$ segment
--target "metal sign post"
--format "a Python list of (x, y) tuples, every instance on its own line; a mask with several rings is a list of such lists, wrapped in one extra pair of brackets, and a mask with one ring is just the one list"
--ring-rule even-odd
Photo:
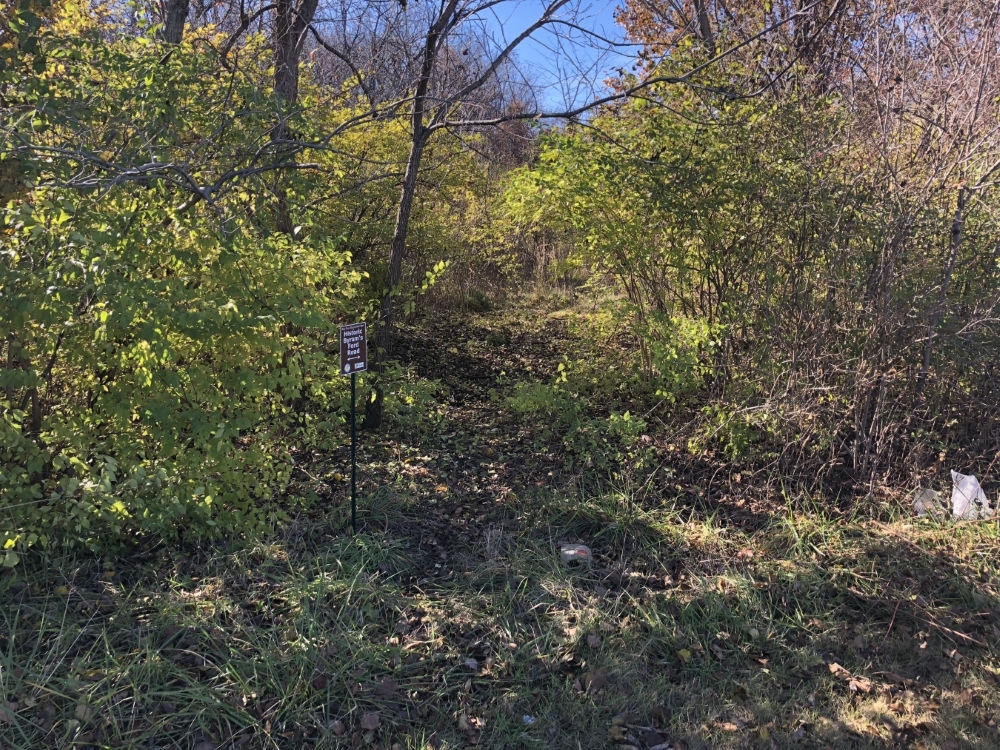
[(367, 326), (365, 322), (340, 326), (340, 366), (342, 374), (351, 376), (351, 517), (352, 533), (357, 534), (356, 509), (356, 373), (367, 370)]

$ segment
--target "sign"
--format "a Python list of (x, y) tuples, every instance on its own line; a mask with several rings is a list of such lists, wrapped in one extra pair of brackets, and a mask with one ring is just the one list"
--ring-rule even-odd
[(340, 366), (342, 375), (351, 375), (351, 523), (353, 532), (357, 534), (356, 481), (356, 448), (357, 444), (356, 425), (356, 373), (367, 371), (367, 326), (365, 322), (360, 322), (339, 327), (340, 349)]
[(341, 374), (346, 375), (367, 370), (367, 326), (366, 322), (360, 322), (339, 327), (340, 341), (340, 358)]

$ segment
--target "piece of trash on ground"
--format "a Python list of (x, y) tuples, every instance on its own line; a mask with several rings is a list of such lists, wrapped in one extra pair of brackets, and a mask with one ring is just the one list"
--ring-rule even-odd
[(589, 566), (592, 560), (592, 552), (588, 546), (580, 544), (565, 544), (561, 546), (560, 551), (562, 562), (568, 565), (576, 565)]
[(974, 520), (990, 518), (993, 516), (993, 511), (977, 478), (973, 475), (964, 475), (952, 470), (951, 475), (954, 484), (952, 494), (953, 515), (956, 519), (965, 520)]

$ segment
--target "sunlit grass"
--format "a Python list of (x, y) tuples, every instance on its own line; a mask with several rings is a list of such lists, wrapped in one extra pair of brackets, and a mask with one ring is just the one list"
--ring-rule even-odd
[[(350, 747), (356, 742), (414, 748), (444, 746), (600, 748), (660, 739), (689, 747), (738, 748), (803, 743), (807, 746), (880, 747), (903, 741), (939, 748), (956, 735), (975, 747), (996, 747), (997, 695), (998, 532), (996, 523), (945, 524), (901, 518), (889, 524), (792, 509), (752, 533), (671, 509), (644, 510), (627, 497), (610, 493), (585, 496), (535, 495), (498, 509), (490, 558), (481, 539), (450, 553), (447, 575), (421, 569), (416, 580), (412, 531), (421, 521), (408, 501), (380, 498), (381, 530), (351, 539), (321, 526), (235, 552), (167, 555), (138, 564), (86, 558), (36, 558), (0, 578), (5, 606), (0, 613), (0, 687), (6, 708), (0, 736), (8, 747), (245, 747)], [(595, 548), (594, 568), (569, 571), (558, 560), (558, 544), (582, 540)], [(362, 716), (378, 713), (378, 727), (364, 729)]]

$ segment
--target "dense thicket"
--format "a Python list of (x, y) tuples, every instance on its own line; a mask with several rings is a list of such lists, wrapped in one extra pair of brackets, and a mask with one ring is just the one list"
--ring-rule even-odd
[[(299, 85), (299, 109), (289, 114), (271, 84), (265, 37), (249, 36), (240, 44), (241, 65), (224, 64), (216, 50), (228, 36), (212, 25), (193, 32), (180, 47), (167, 47), (142, 34), (108, 34), (111, 22), (82, 4), (66, 3), (52, 24), (28, 7), (13, 23), (2, 76), (4, 203), (0, 217), (0, 323), (4, 331), (0, 436), (0, 531), (12, 562), (18, 548), (57, 539), (108, 545), (143, 533), (172, 538), (255, 531), (281, 515), (276, 499), (297, 462), (312, 448), (340, 445), (346, 382), (337, 376), (336, 328), (339, 321), (369, 318), (382, 293), (386, 247), (393, 232), (399, 170), (406, 157), (405, 129), (393, 118), (344, 130), (333, 147), (324, 135), (358, 115), (358, 104), (348, 92), (316, 85), (306, 69)], [(409, 230), (416, 291), (448, 260), (462, 258), (460, 243), (476, 227), (486, 175), (474, 150), (437, 138), (427, 144), (427, 164)], [(295, 146), (274, 137), (277, 122), (295, 132)], [(409, 289), (397, 292), (403, 303), (413, 298)]]
[[(701, 395), (680, 412), (692, 452), (716, 451), (781, 482), (864, 492), (887, 481), (903, 487), (946, 463), (992, 467), (998, 442), (996, 360), (1000, 287), (995, 185), (1000, 158), (997, 4), (990, 2), (832, 3), (740, 5), (736, 16), (706, 0), (692, 3), (628, 3), (621, 14), (634, 38), (646, 44), (637, 67), (663, 81), (627, 103), (604, 111), (585, 127), (562, 130), (544, 139), (539, 163), (515, 177), (509, 197), (515, 212), (532, 225), (561, 233), (581, 265), (598, 272), (595, 283), (612, 276), (625, 297), (641, 342), (643, 371), (671, 398), (698, 388)], [(743, 46), (715, 65), (699, 66), (771, 27), (773, 56)], [(638, 74), (622, 71), (621, 88), (635, 84)], [(684, 87), (669, 82), (699, 69)]]

